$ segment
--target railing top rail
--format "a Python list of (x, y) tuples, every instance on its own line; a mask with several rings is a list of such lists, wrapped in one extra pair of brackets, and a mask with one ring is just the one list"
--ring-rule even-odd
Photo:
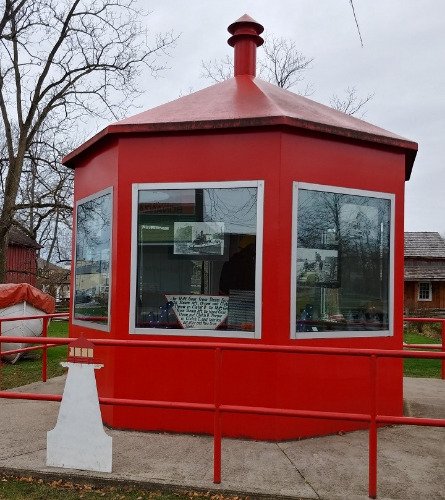
[[(60, 313), (55, 313), (36, 315), (23, 316), (9, 317), (0, 317), (0, 322), (7, 321), (25, 320), (32, 319), (50, 318), (65, 317), (69, 317), (71, 312), (62, 312)], [(433, 318), (411, 317), (404, 317), (403, 320), (405, 322), (417, 322), (434, 323), (438, 323), (445, 322), (445, 318)], [(310, 323), (316, 321), (301, 320), (300, 322)]]
[(445, 318), (430, 318), (410, 317), (404, 317), (403, 320), (405, 322), (415, 322), (434, 323), (441, 323), (445, 322)]
[[(349, 348), (326, 347), (310, 346), (289, 346), (262, 344), (224, 343), (212, 342), (149, 340), (100, 339), (88, 338), (94, 345), (99, 346), (128, 347), (186, 349), (203, 350), (209, 350), (220, 349), (224, 351), (239, 351), (287, 353), (302, 353), (318, 355), (337, 355), (360, 356), (368, 357), (371, 356), (397, 358), (412, 358), (445, 359), (445, 353), (434, 352), (375, 349)], [(65, 345), (71, 343), (76, 338), (14, 337), (1, 336), (0, 343), (17, 343), (50, 344)]]
[(37, 319), (52, 318), (56, 318), (69, 317), (69, 313), (54, 313), (50, 314), (46, 314), (27, 316), (5, 317), (0, 317), (0, 323), (3, 322), (13, 321), (28, 320)]

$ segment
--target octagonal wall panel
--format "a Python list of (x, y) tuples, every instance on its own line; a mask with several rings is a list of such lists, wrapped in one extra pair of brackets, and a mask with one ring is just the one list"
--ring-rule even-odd
[[(291, 272), (292, 184), (296, 181), (395, 194), (395, 288), (402, 291), (404, 155), (378, 148), (277, 130), (260, 132), (214, 133), (187, 135), (122, 137), (76, 168), (76, 199), (87, 196), (106, 187), (113, 186), (113, 222), (111, 317), (110, 333), (71, 326), (71, 336), (81, 331), (92, 337), (134, 338), (183, 340), (185, 338), (129, 334), (132, 184), (137, 183), (163, 183), (252, 180), (264, 180), (264, 238), (263, 249), (262, 326), (261, 339), (250, 342), (266, 344), (401, 348), (402, 297), (399, 291), (394, 300), (394, 335), (390, 337), (292, 340), (289, 333)], [(232, 404), (363, 412), (368, 411), (369, 368), (367, 360), (269, 354), (227, 353), (223, 363), (223, 401)], [(213, 401), (213, 353), (188, 350), (158, 350), (103, 348), (101, 353), (105, 368), (97, 375), (100, 395), (141, 399), (188, 401)], [(226, 415), (224, 419), (224, 431), (226, 435), (278, 439), (319, 434), (357, 428), (353, 423)], [(211, 414), (152, 409), (148, 410), (119, 407), (102, 411), (106, 422), (113, 426), (141, 429), (212, 433), (213, 418)], [(384, 388), (380, 409), (389, 414), (400, 414), (402, 407), (401, 361), (380, 361), (379, 385)], [(214, 340), (210, 334), (208, 338), (185, 337), (190, 342)], [(232, 342), (237, 340), (226, 338), (217, 341)]]

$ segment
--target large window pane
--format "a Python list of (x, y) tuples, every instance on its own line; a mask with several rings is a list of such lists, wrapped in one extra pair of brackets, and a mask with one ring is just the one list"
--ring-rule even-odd
[(76, 240), (75, 285), (74, 312), (74, 319), (92, 322), (108, 326), (109, 317), (110, 254), (111, 244), (111, 217), (112, 197), (111, 192), (102, 195), (78, 204), (77, 211)]
[(390, 234), (391, 200), (383, 197), (363, 196), (344, 193), (304, 189), (298, 189), (297, 223), (296, 274), (296, 332), (302, 336), (318, 336), (320, 332), (339, 332), (388, 331), (390, 312)]
[(218, 330), (255, 332), (255, 298), (257, 222), (257, 187), (223, 187), (219, 188), (181, 189), (147, 189), (138, 191), (137, 238), (137, 270), (135, 310), (135, 327), (145, 329), (176, 329), (199, 330)]

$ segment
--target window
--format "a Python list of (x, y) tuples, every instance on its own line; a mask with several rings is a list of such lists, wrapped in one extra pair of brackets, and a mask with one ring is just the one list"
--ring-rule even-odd
[(73, 322), (102, 330), (109, 330), (110, 285), (111, 269), (111, 239), (112, 223), (111, 219), (112, 207), (112, 192), (110, 188), (78, 202), (76, 213), (75, 288)]
[(158, 184), (135, 185), (133, 197), (132, 288), (130, 319), (130, 332), (135, 333), (145, 333), (173, 335), (256, 338), (260, 336), (262, 221), (263, 181), (240, 182)]
[(429, 282), (419, 282), (418, 287), (418, 300), (421, 301), (431, 301), (432, 299), (432, 284)]
[(292, 274), (292, 300), (291, 337), (296, 338), (314, 338), (375, 336), (392, 335), (392, 245), (393, 195), (381, 193), (299, 183), (294, 183)]

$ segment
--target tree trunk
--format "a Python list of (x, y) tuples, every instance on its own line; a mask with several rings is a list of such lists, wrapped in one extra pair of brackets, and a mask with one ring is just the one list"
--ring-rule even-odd
[(48, 253), (45, 266), (46, 267), (49, 265), (56, 242), (58, 233), (59, 217), (59, 212), (57, 209), (56, 214), (54, 229), (53, 236), (50, 247)]
[(6, 283), (7, 261), (8, 234), (13, 222), (15, 211), (15, 206), (23, 164), (25, 152), (25, 146), (24, 141), (19, 141), (18, 154), (10, 163), (8, 173), (6, 178), (4, 194), (4, 202), (0, 214), (0, 283)]
[(8, 234), (9, 228), (0, 227), (0, 283), (6, 283), (7, 261), (8, 239)]

